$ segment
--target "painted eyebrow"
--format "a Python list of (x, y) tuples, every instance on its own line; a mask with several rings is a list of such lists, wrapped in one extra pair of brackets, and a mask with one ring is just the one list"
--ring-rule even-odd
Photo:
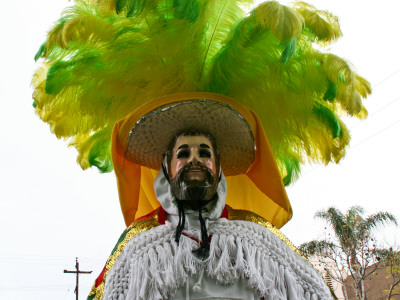
[[(208, 149), (212, 148), (208, 145), (203, 143), (204, 144), (200, 144), (200, 148), (204, 148)], [(181, 144), (183, 145), (179, 146), (177, 150), (184, 148), (188, 148), (189, 147), (188, 144)]]
[(182, 148), (188, 148), (189, 147), (188, 144), (181, 144), (183, 145), (179, 146), (177, 150), (178, 150)]

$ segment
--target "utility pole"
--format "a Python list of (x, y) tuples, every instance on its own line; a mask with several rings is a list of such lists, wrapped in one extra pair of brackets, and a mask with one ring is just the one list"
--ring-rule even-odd
[(81, 271), (79, 270), (79, 266), (78, 257), (76, 257), (76, 263), (75, 268), (76, 266), (76, 271), (69, 271), (64, 269), (64, 273), (75, 273), (76, 275), (76, 286), (75, 288), (76, 300), (78, 300), (79, 282), (79, 274), (89, 274), (93, 272), (91, 271)]

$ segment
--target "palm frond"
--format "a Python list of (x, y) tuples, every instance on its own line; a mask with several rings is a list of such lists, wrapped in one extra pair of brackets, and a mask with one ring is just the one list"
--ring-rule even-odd
[(331, 225), (333, 230), (341, 245), (346, 249), (351, 248), (354, 243), (355, 239), (354, 237), (355, 235), (354, 227), (347, 223), (347, 216), (343, 215), (343, 213), (339, 210), (334, 207), (330, 207), (325, 211), (323, 210), (316, 213), (314, 217), (322, 219), (326, 221)]
[(380, 226), (389, 225), (391, 224), (396, 226), (398, 225), (396, 217), (392, 214), (388, 212), (379, 212), (369, 216), (364, 220), (361, 222), (360, 227), (364, 230), (371, 230), (376, 229)]
[(318, 240), (314, 240), (309, 242), (301, 244), (298, 248), (299, 251), (305, 256), (309, 258), (310, 256), (317, 255), (323, 256), (328, 255), (333, 252), (337, 249), (337, 247), (334, 243), (324, 240), (320, 241)]

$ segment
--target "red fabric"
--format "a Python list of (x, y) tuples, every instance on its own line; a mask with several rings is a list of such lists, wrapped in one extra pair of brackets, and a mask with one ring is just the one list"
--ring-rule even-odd
[(160, 207), (154, 210), (148, 214), (137, 219), (135, 221), (146, 219), (148, 219), (154, 216), (156, 212), (160, 209)]
[(97, 278), (95, 282), (95, 287), (97, 288), (101, 283), (104, 277), (106, 269), (106, 265), (105, 265), (102, 271), (98, 277)]
[[(227, 205), (225, 205), (225, 206), (220, 217), (220, 218), (224, 218), (228, 219), (229, 215), (228, 214)], [(196, 238), (193, 237), (183, 232), (182, 234), (190, 238), (195, 241), (199, 244), (200, 244), (201, 246), (202, 242)], [(209, 244), (213, 235), (209, 235), (208, 240)], [(166, 219), (165, 211), (161, 208), (165, 216)], [(160, 212), (161, 214), (161, 211)], [(159, 219), (160, 221), (160, 218)], [(164, 221), (165, 223), (165, 220)], [(160, 223), (161, 225), (161, 222)], [(209, 248), (209, 245), (208, 246)]]
[(225, 205), (225, 206), (220, 217), (221, 218), (229, 219), (228, 208), (227, 210), (228, 205)]
[(166, 213), (162, 206), (160, 206), (160, 209), (158, 215), (158, 220), (160, 224), (160, 225), (164, 225), (167, 218)]
[[(202, 245), (202, 242), (196, 238), (189, 235), (183, 232), (182, 231), (182, 235), (184, 235), (195, 241), (199, 244)], [(209, 235), (208, 239), (208, 243), (207, 247), (209, 250), (209, 244), (211, 241), (212, 235)]]
[(137, 219), (135, 221), (152, 218), (158, 211), (158, 220), (160, 225), (164, 225), (167, 218), (165, 210), (164, 210), (161, 205), (160, 207), (154, 210), (148, 214)]

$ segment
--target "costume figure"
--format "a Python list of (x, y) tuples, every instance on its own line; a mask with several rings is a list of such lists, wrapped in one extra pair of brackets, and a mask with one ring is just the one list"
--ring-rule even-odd
[[(114, 166), (118, 165), (117, 159), (120, 140), (128, 142), (122, 157), (126, 159), (121, 171), (117, 171), (121, 191), (124, 187), (127, 162), (138, 162), (147, 167), (157, 163), (160, 170), (154, 182), (155, 195), (161, 206), (147, 216), (133, 222), (123, 234), (91, 292), (89, 299), (307, 299), (331, 299), (330, 290), (318, 272), (302, 257), (291, 243), (273, 226), (265, 219), (247, 210), (236, 210), (225, 205), (228, 191), (224, 170), (233, 177), (252, 167), (257, 152), (255, 145), (259, 143), (254, 138), (251, 115), (246, 114), (246, 109), (232, 99), (217, 94), (203, 93), (185, 93), (158, 99), (154, 103), (167, 102), (168, 104), (147, 112), (153, 103), (141, 108), (147, 113), (137, 122), (132, 122), (132, 115), (123, 120), (123, 124), (134, 124), (127, 137), (117, 135), (124, 130), (117, 125), (114, 132), (116, 137), (113, 147)], [(263, 159), (270, 162), (268, 181), (273, 181), (281, 202), (287, 201), (286, 194), (271, 152), (261, 146)], [(248, 205), (256, 202), (250, 192), (242, 201)], [(155, 149), (149, 150), (148, 144), (161, 144)], [(243, 180), (240, 187), (245, 190), (248, 184)], [(228, 104), (236, 104), (235, 109)]]
[[(298, 177), (303, 159), (322, 163), (337, 162), (343, 157), (350, 139), (348, 130), (339, 117), (342, 112), (363, 119), (367, 114), (360, 100), (371, 92), (369, 83), (353, 71), (346, 61), (315, 46), (323, 47), (342, 35), (337, 18), (328, 12), (319, 10), (301, 1), (289, 7), (268, 0), (249, 11), (253, 0), (85, 0), (76, 2), (52, 29), (35, 58), (45, 60), (34, 76), (34, 106), (41, 119), (49, 123), (53, 133), (68, 140), (79, 151), (78, 162), (83, 169), (95, 165), (102, 172), (115, 171), (122, 211), (128, 228), (121, 237), (89, 297), (97, 299), (209, 299), (258, 299), (322, 299), (329, 298), (329, 290), (318, 275), (276, 228), (280, 228), (291, 218), (292, 210), (284, 188)], [(179, 138), (189, 139), (183, 144), (188, 156), (197, 153), (199, 164), (178, 174), (188, 157), (178, 157)], [(207, 139), (194, 143), (192, 137)], [(219, 158), (210, 163), (210, 157)]]

